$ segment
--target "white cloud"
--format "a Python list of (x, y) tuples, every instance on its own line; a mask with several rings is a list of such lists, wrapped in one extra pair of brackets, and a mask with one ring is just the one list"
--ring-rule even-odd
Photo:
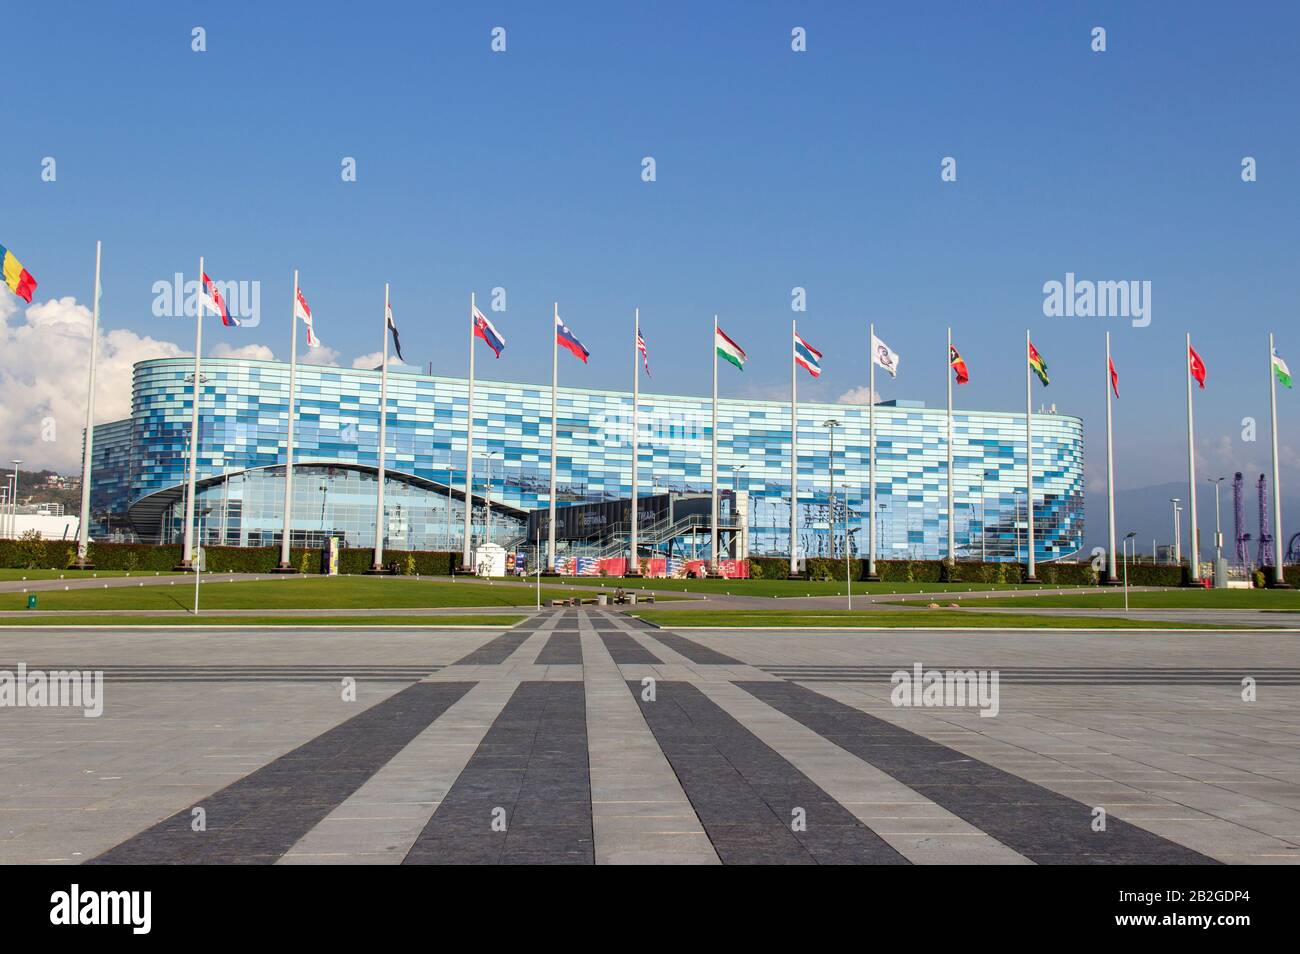
[(314, 348), (309, 347), (299, 352), (298, 360), (301, 364), (337, 367), (340, 354), (336, 349), (321, 345)]
[(846, 404), (867, 405), (872, 403), (878, 403), (880, 399), (877, 394), (875, 402), (871, 398), (871, 389), (867, 386), (859, 386), (848, 391), (842, 394), (836, 399), (836, 403)]
[[(383, 360), (382, 352), (377, 351), (358, 356), (352, 362), (351, 367), (355, 369), (372, 370), (379, 368)], [(390, 354), (388, 360), (388, 368), (406, 368), (411, 367)]]
[(273, 361), (275, 356), (269, 346), (258, 344), (248, 344), (236, 347), (222, 341), (212, 348), (210, 355), (215, 358), (226, 358)]
[[(21, 458), (30, 469), (50, 468), (66, 473), (79, 473), (81, 462), (81, 432), (85, 422), (86, 383), (89, 365), (91, 312), (72, 297), (52, 299), (25, 307), (6, 290), (0, 292), (0, 395), (0, 430), (9, 457)], [(130, 416), (133, 364), (152, 358), (184, 356), (189, 353), (175, 343), (149, 338), (123, 328), (101, 333), (96, 372), (96, 424)]]

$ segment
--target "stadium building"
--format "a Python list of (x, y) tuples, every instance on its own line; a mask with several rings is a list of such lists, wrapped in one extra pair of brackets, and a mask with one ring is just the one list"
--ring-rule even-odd
[[(289, 365), (242, 359), (204, 359), (201, 398), (196, 509), (204, 543), (249, 546), (277, 545), (281, 534)], [(292, 544), (314, 546), (335, 535), (349, 548), (374, 546), (380, 375), (377, 371), (299, 365), (297, 375)], [(99, 535), (173, 544), (182, 538), (193, 368), (190, 358), (141, 361), (134, 368), (131, 418), (96, 426), (93, 459), (93, 508)], [(391, 549), (462, 550), (467, 381), (389, 369), (386, 465), (386, 546)], [(528, 514), (548, 505), (551, 426), (549, 386), (478, 380), (475, 405), (474, 543), (489, 539), (510, 548), (536, 536)], [(878, 558), (941, 558), (946, 544), (946, 411), (899, 400), (876, 406)], [(733, 555), (789, 555), (791, 415), (788, 403), (722, 399), (719, 404), (719, 485), (724, 492), (722, 527), (731, 520)], [(962, 410), (954, 414), (955, 532), (958, 559), (1020, 560), (1026, 557), (1024, 414)], [(803, 403), (799, 405), (798, 520), (800, 556), (842, 556), (845, 519), (854, 555), (866, 553), (869, 430), (866, 406)], [(648, 508), (669, 529), (645, 535), (648, 549), (685, 545), (669, 516), (685, 513), (696, 554), (708, 546), (707, 520), (700, 534), (698, 496), (711, 490), (709, 398), (641, 393), (638, 490), (659, 502)], [(557, 505), (599, 514), (631, 494), (631, 394), (562, 387), (558, 393)], [(1046, 561), (1076, 555), (1083, 541), (1083, 452), (1081, 419), (1054, 413), (1034, 414), (1036, 559)], [(611, 517), (556, 522), (583, 531), (562, 533), (557, 549), (575, 556), (610, 545)], [(838, 421), (831, 460), (830, 418)]]

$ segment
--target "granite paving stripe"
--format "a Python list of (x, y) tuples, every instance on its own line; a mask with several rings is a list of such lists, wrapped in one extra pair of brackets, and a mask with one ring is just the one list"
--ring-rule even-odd
[[(92, 864), (272, 863), (290, 849), (300, 838), (367, 781), (433, 721), (474, 686), (472, 682), (418, 683), (403, 689), (219, 791), (88, 861)], [(205, 810), (206, 829), (196, 832), (191, 828), (195, 807)]]
[(1038, 863), (1111, 864), (1215, 864), (1215, 860), (1111, 815), (1105, 832), (1093, 832), (1091, 807), (795, 683), (751, 681), (735, 683), (765, 703), (801, 723), (1028, 858)]
[(539, 630), (516, 628), (493, 638), (469, 654), (455, 661), (452, 665), (501, 665), (531, 636)]
[[(628, 686), (639, 702), (642, 714), (677, 776), (720, 859), (727, 864), (789, 863), (794, 864), (908, 864), (906, 859), (790, 763), (689, 682), (658, 681), (655, 701), (643, 700), (641, 683), (629, 680)], [(806, 817), (815, 821), (804, 831), (792, 831), (796, 809), (803, 809)]]
[[(403, 864), (500, 863), (595, 863), (584, 685), (578, 681), (529, 681), (519, 685), (403, 860)], [(506, 831), (493, 830), (494, 813), (505, 820)]]
[(745, 665), (740, 661), (694, 641), (666, 631), (649, 629), (647, 635), (694, 663), (708, 665)]
[(545, 643), (536, 660), (536, 665), (581, 665), (583, 661), (581, 646), (578, 633), (556, 630)]
[(598, 635), (615, 663), (621, 665), (634, 665), (639, 664), (660, 665), (662, 661), (625, 632), (617, 630), (611, 631), (598, 630)]

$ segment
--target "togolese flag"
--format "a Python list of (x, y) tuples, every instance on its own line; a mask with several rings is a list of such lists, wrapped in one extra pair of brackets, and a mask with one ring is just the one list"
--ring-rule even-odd
[(37, 286), (37, 282), (10, 251), (0, 244), (0, 264), (5, 282), (12, 292), (30, 304), (33, 293)]
[(1286, 363), (1275, 349), (1272, 355), (1272, 366), (1276, 379), (1287, 388), (1293, 388), (1292, 376)]
[(1031, 342), (1028, 344), (1028, 359), (1030, 367), (1038, 377), (1044, 386), (1048, 386), (1050, 384), (1047, 372), (1047, 364)]
[(725, 334), (721, 329), (717, 327), (715, 338), (716, 352), (718, 356), (723, 358), (742, 370), (746, 359), (746, 354), (742, 348)]

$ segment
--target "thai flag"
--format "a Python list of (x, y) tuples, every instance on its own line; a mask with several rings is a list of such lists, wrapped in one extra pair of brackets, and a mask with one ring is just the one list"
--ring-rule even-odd
[(505, 348), (505, 339), (495, 328), (487, 318), (474, 305), (473, 309), (474, 335), (484, 340), (494, 352), (495, 356), (499, 359), (501, 351)]
[(555, 318), (557, 343), (568, 350), (586, 364), (590, 353), (556, 314)]
[(806, 370), (815, 378), (819, 377), (821, 373), (821, 363), (822, 353), (807, 343), (802, 337), (795, 333), (794, 338), (794, 353), (795, 361)]
[(647, 377), (651, 376), (650, 367), (648, 361), (648, 353), (646, 343), (644, 338), (638, 329), (637, 334), (637, 341), (636, 345), (638, 351), (642, 357)]
[(200, 314), (204, 305), (221, 318), (223, 325), (228, 326), (239, 326), (241, 322), (230, 314), (225, 302), (219, 291), (206, 273), (202, 273), (202, 290), (200, 298)]

